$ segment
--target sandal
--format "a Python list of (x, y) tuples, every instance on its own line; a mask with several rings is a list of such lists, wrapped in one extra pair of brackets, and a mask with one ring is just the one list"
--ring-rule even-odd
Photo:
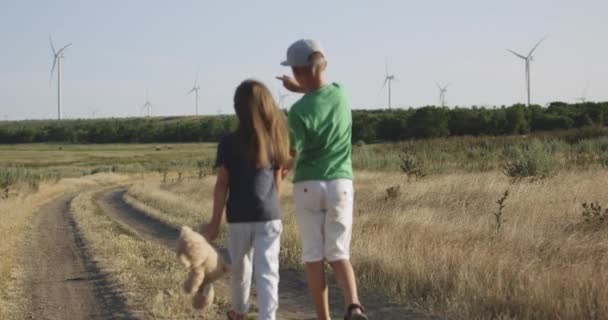
[[(368, 320), (368, 318), (366, 314), (366, 312), (363, 306), (359, 304), (352, 304), (348, 306), (347, 311), (344, 317), (344, 320)], [(355, 314), (353, 314), (353, 310), (357, 309), (361, 311), (361, 313)]]
[(245, 320), (245, 315), (243, 314), (238, 314), (233, 310), (231, 310), (227, 312), (227, 319), (230, 320)]

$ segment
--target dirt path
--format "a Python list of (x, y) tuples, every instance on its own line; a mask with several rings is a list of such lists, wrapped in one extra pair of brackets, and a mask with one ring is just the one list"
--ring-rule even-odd
[[(104, 193), (99, 200), (100, 206), (107, 215), (116, 221), (132, 229), (143, 239), (160, 243), (173, 250), (175, 241), (179, 234), (177, 229), (149, 216), (144, 212), (127, 204), (123, 198), (126, 191), (123, 187)], [(279, 291), (280, 307), (278, 318), (288, 320), (302, 320), (315, 319), (312, 303), (309, 297), (304, 276), (301, 271), (290, 269), (280, 269), (281, 277)], [(432, 319), (430, 317), (414, 312), (410, 309), (388, 303), (385, 297), (377, 296), (364, 299), (371, 319), (394, 320), (423, 319)], [(334, 317), (343, 315), (343, 303), (334, 284), (330, 289), (332, 296), (330, 303)], [(226, 281), (218, 284), (218, 292), (227, 292), (228, 288)], [(225, 250), (219, 250), (222, 254), (226, 255)]]
[(136, 319), (128, 310), (118, 288), (110, 282), (108, 275), (102, 272), (91, 258), (69, 210), (69, 205), (74, 196), (66, 195), (55, 200), (42, 207), (34, 218), (32, 235), (20, 262), (24, 266), (26, 278), (24, 291), (29, 299), (28, 310), (23, 310), (23, 319)]

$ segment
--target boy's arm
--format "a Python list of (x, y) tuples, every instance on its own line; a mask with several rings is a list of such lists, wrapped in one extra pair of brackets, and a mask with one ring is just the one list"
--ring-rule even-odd
[(206, 226), (204, 228), (203, 234), (208, 241), (214, 240), (218, 237), (219, 233), (219, 228), (221, 224), (224, 210), (226, 202), (228, 192), (228, 188), (229, 174), (227, 169), (223, 166), (219, 166), (217, 169), (217, 176), (216, 183), (214, 188), (214, 192), (213, 211), (211, 222)]
[(281, 81), (282, 81), (284, 87), (288, 90), (295, 93), (304, 93), (304, 90), (298, 82), (293, 78), (289, 76), (285, 75), (281, 76), (277, 76), (276, 78)]

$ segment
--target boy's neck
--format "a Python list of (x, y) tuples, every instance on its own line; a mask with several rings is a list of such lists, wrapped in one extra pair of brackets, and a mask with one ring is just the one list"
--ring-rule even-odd
[(306, 88), (305, 91), (305, 93), (307, 93), (315, 91), (325, 86), (325, 81), (321, 78), (319, 79), (313, 79)]

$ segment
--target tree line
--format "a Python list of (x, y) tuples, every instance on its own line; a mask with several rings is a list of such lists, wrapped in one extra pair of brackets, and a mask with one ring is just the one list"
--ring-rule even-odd
[[(368, 143), (411, 139), (469, 135), (474, 136), (487, 135), (491, 136), (521, 134), (539, 131), (550, 131), (595, 126), (608, 126), (608, 102), (596, 103), (591, 102), (574, 104), (555, 102), (545, 107), (536, 105), (528, 106), (520, 104), (498, 107), (446, 108), (430, 106), (415, 109), (379, 110), (353, 110), (353, 143)], [(65, 143), (158, 143), (181, 142), (216, 142), (222, 136), (235, 128), (237, 123), (235, 116), (218, 116), (188, 117), (126, 118), (97, 119), (93, 120), (27, 121), (0, 122), (0, 143), (40, 143), (44, 142)]]

